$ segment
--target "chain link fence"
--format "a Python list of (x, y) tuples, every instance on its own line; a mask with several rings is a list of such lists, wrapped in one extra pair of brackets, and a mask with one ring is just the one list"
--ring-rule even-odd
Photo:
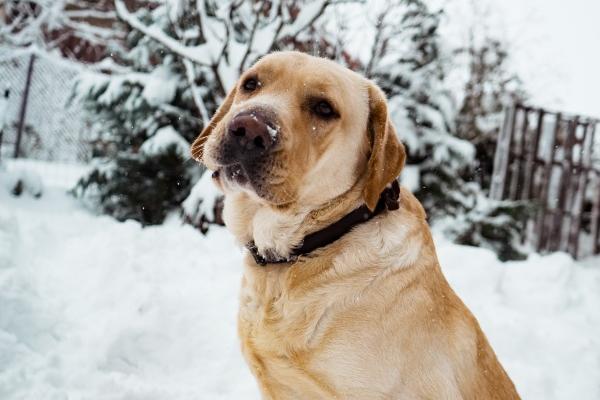
[[(80, 165), (90, 160), (91, 154), (89, 143), (90, 137), (89, 123), (85, 120), (84, 111), (80, 104), (69, 102), (75, 82), (80, 71), (80, 67), (67, 61), (54, 58), (48, 55), (24, 51), (17, 51), (0, 47), (0, 94), (3, 98), (2, 104), (4, 113), (4, 121), (0, 121), (0, 157), (9, 168), (24, 168), (36, 171), (47, 171), (54, 182), (65, 185), (70, 184), (74, 181), (67, 165)], [(56, 168), (47, 169), (50, 164)], [(62, 164), (66, 167), (58, 168)]]

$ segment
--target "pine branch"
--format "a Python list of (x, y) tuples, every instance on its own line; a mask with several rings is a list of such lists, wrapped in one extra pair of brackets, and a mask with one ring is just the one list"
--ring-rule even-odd
[(199, 65), (206, 66), (210, 66), (215, 61), (211, 53), (210, 48), (207, 44), (191, 47), (187, 47), (183, 45), (178, 41), (168, 35), (163, 31), (154, 26), (147, 26), (132, 14), (128, 10), (122, 0), (115, 0), (115, 5), (118, 17), (134, 29), (138, 30), (145, 35), (161, 44), (174, 53)]

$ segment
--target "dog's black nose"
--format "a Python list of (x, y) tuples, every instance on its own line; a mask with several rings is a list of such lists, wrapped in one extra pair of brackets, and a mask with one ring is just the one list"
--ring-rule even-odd
[(258, 111), (252, 111), (248, 112), (243, 112), (237, 115), (232, 119), (228, 128), (228, 132), (231, 141), (238, 151), (240, 156), (244, 158), (250, 158), (263, 153), (271, 148), (274, 142), (276, 130), (269, 125), (267, 121), (267, 117), (262, 113)]

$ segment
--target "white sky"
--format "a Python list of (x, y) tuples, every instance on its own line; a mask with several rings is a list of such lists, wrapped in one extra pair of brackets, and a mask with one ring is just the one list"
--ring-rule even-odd
[(600, 0), (447, 0), (446, 4), (450, 14), (449, 20), (456, 34), (459, 29), (461, 16), (468, 20), (472, 18), (474, 6), (477, 10), (475, 14), (488, 23), (492, 32), (508, 42), (512, 55), (512, 64), (523, 80), (532, 97), (531, 102), (543, 106), (600, 118)]

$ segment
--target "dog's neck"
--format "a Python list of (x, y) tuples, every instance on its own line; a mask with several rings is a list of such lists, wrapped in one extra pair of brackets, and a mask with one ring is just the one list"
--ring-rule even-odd
[(268, 212), (258, 213), (253, 222), (253, 239), (259, 254), (274, 259), (281, 258), (286, 259), (290, 257), (293, 250), (301, 245), (305, 237), (327, 227), (332, 221), (336, 221), (351, 212), (362, 204), (362, 199), (359, 193), (355, 193), (351, 191), (335, 198), (318, 208), (300, 210), (293, 214), (293, 219), (288, 219), (289, 214), (277, 212), (273, 214)]
[[(270, 263), (286, 263), (294, 259), (298, 256), (304, 255), (334, 242), (351, 230), (356, 225), (364, 223), (386, 209), (393, 210), (398, 209), (398, 198), (400, 191), (398, 183), (394, 182), (383, 191), (375, 210), (370, 210), (363, 204), (361, 192), (354, 187), (347, 192), (314, 209), (296, 210), (280, 210), (269, 207), (257, 207), (249, 220), (245, 232), (236, 231), (235, 226), (232, 230), (241, 242), (246, 245), (257, 263), (263, 265)], [(228, 205), (226, 200), (226, 207), (225, 218), (231, 215), (228, 211)], [(233, 220), (239, 220), (239, 215), (235, 215)], [(240, 209), (248, 212), (248, 207)]]
[(361, 191), (357, 185), (346, 192), (318, 207), (310, 208), (279, 209), (254, 202), (244, 194), (236, 194), (225, 197), (224, 217), (226, 224), (236, 237), (240, 243), (244, 245), (252, 241), (256, 246), (258, 253), (268, 258), (288, 258), (294, 249), (298, 247), (306, 236), (328, 226), (332, 221), (336, 221), (360, 206), (363, 202)]

